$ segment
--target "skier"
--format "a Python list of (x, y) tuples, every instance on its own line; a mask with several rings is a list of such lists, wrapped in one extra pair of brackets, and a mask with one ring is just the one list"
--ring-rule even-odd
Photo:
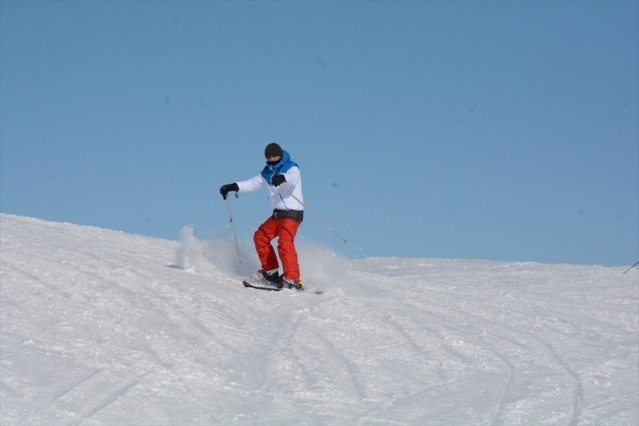
[[(290, 155), (274, 142), (267, 145), (265, 149), (266, 165), (261, 173), (251, 179), (224, 185), (219, 189), (223, 199), (227, 198), (229, 192), (254, 192), (267, 187), (273, 213), (257, 230), (254, 235), (254, 243), (262, 268), (250, 277), (251, 281), (257, 284), (274, 284), (279, 287), (302, 289), (297, 253), (294, 242), (295, 236), (302, 221), (304, 211), (301, 178), (299, 166), (290, 159)], [(282, 264), (283, 274), (279, 274), (279, 263), (274, 249), (270, 242), (278, 236), (277, 250)], [(283, 185), (285, 190), (279, 187)]]

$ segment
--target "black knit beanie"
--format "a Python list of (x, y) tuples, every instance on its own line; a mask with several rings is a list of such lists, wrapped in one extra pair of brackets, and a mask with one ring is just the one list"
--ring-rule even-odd
[(265, 149), (265, 157), (271, 157), (278, 156), (282, 157), (283, 153), (282, 149), (278, 144), (273, 142), (273, 143), (268, 144)]

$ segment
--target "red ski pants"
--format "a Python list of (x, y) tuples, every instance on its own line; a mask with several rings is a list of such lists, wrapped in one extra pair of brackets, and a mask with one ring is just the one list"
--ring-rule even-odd
[(271, 217), (257, 229), (254, 235), (254, 241), (257, 253), (264, 271), (268, 271), (280, 268), (278, 260), (274, 249), (270, 242), (278, 236), (278, 246), (277, 248), (282, 265), (284, 278), (300, 281), (300, 274), (297, 253), (294, 243), (294, 239), (301, 222), (288, 218), (278, 219)]

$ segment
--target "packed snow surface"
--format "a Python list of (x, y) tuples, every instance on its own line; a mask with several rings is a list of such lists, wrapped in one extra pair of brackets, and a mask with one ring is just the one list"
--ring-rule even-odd
[[(379, 258), (348, 260), (312, 243), (299, 243), (305, 291), (266, 292), (242, 287), (241, 278), (259, 269), (249, 244), (242, 244), (240, 258), (230, 238), (199, 240), (185, 227), (181, 241), (167, 241), (95, 228), (49, 222), (3, 214), (1, 220), (1, 385), (0, 424), (222, 424), (503, 425), (639, 425), (639, 268), (612, 267), (431, 259)], [(312, 294), (312, 289), (324, 290), (323, 295)]]

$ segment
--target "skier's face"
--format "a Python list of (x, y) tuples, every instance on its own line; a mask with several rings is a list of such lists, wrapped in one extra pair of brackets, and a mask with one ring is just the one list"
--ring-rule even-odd
[(280, 161), (282, 157), (280, 156), (267, 156), (266, 159), (267, 164), (272, 165), (273, 165)]

